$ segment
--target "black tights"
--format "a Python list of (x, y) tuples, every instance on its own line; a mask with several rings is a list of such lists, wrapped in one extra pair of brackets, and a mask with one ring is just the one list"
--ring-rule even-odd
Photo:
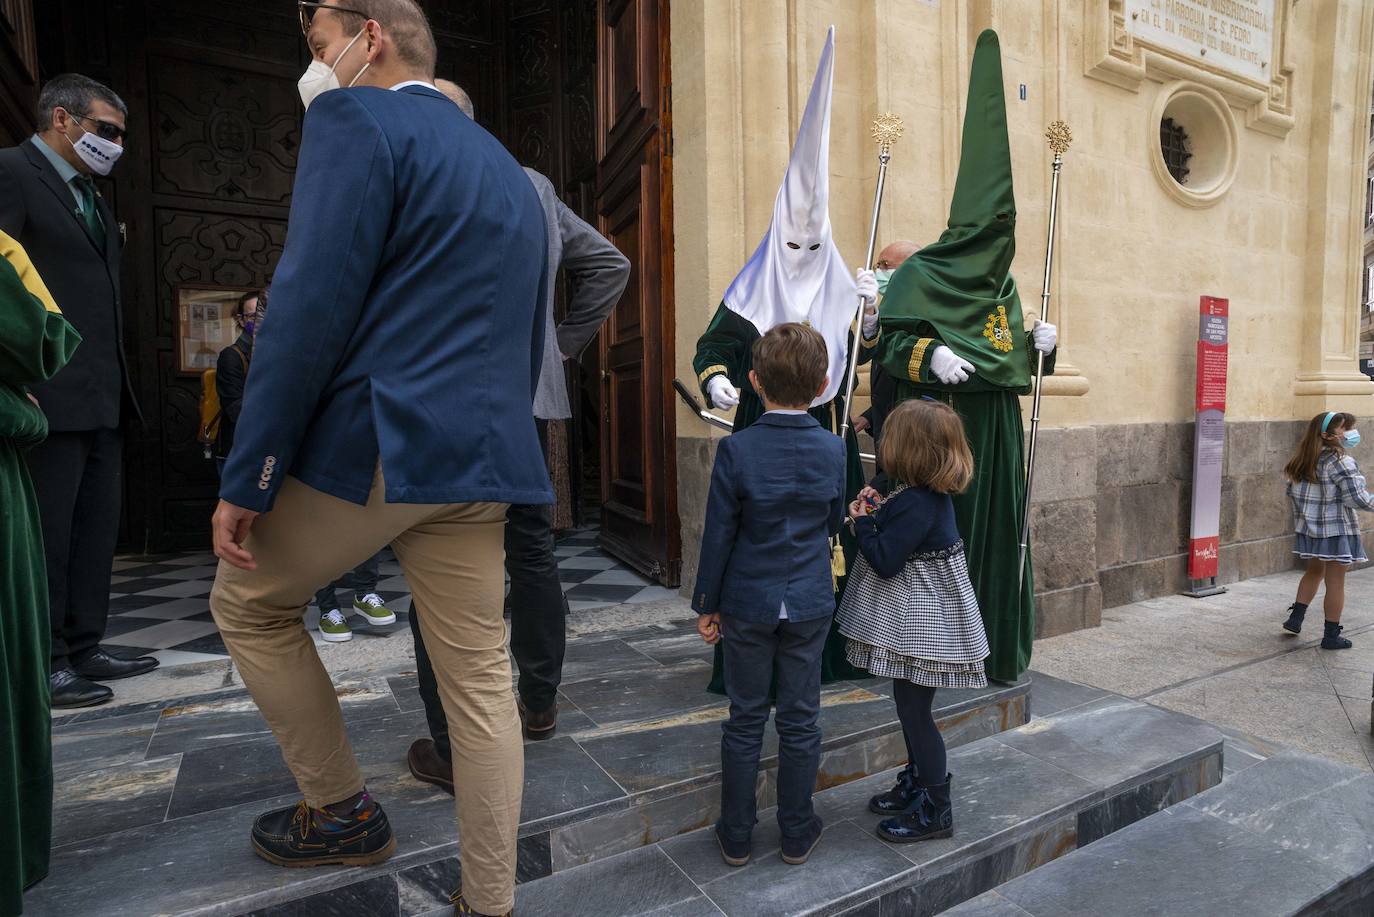
[(915, 684), (904, 679), (894, 679), (894, 697), (906, 744), (910, 764), (914, 766), (920, 783), (924, 786), (933, 786), (945, 783), (947, 763), (945, 743), (936, 725), (932, 710), (936, 689)]

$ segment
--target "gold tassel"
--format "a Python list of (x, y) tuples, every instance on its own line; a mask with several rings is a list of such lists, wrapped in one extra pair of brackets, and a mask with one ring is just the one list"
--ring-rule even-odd
[(836, 538), (832, 540), (832, 577), (836, 590), (838, 589), (838, 579), (846, 575), (846, 564), (842, 548), (839, 540)]

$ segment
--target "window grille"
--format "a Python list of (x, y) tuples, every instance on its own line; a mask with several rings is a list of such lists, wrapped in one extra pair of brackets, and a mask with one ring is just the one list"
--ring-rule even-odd
[(1189, 139), (1185, 129), (1171, 118), (1164, 118), (1160, 125), (1160, 140), (1161, 150), (1167, 170), (1177, 183), (1184, 184), (1189, 173), (1188, 163), (1192, 156)]

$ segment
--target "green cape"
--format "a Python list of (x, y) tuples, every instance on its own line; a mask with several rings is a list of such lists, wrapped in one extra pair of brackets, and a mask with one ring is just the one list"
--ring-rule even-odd
[(940, 341), (975, 366), (978, 388), (1026, 389), (1030, 383), (1030, 366), (1021, 305), (1010, 269), (1015, 251), (1015, 205), (999, 43), (996, 33), (988, 29), (979, 36), (972, 61), (959, 168), (947, 228), (938, 241), (918, 251), (893, 274), (882, 303), (882, 326), (919, 335), (921, 322), (933, 326)]

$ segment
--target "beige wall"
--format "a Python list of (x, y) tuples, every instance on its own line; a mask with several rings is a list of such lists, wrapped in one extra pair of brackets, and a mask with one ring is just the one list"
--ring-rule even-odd
[[(1084, 74), (1089, 17), (1104, 16), (1107, 0), (682, 0), (672, 5), (678, 373), (688, 379), (695, 340), (728, 283), (763, 233), (827, 25), (837, 26), (837, 62), (831, 154), (833, 223), (842, 252), (856, 265), (863, 259), (877, 156), (867, 128), (875, 114), (889, 109), (903, 117), (909, 130), (894, 152), (879, 239), (931, 240), (942, 230), (958, 159), (959, 131), (972, 41), (983, 27), (997, 28), (1002, 43), (1019, 213), (1019, 252), (1015, 267), (1028, 312), (1039, 307), (1049, 169), (1043, 129), (1055, 117), (1069, 121), (1075, 134), (1063, 176), (1056, 299), (1067, 377), (1046, 388), (1054, 397), (1043, 412), (1048, 426), (1190, 419), (1197, 299), (1201, 293), (1230, 297), (1232, 310), (1231, 415), (1237, 419), (1280, 419), (1309, 414), (1329, 404), (1368, 414), (1374, 406), (1374, 386), (1356, 377), (1363, 188), (1374, 5), (1363, 0), (1307, 0), (1290, 12), (1285, 59), (1293, 66), (1293, 127), (1280, 137), (1246, 125), (1246, 111), (1236, 107), (1238, 168), (1229, 194), (1204, 210), (1185, 206), (1167, 194), (1150, 167), (1156, 127), (1152, 111), (1164, 85), (1153, 75), (1135, 92)], [(685, 434), (694, 422), (684, 413), (678, 423)]]

